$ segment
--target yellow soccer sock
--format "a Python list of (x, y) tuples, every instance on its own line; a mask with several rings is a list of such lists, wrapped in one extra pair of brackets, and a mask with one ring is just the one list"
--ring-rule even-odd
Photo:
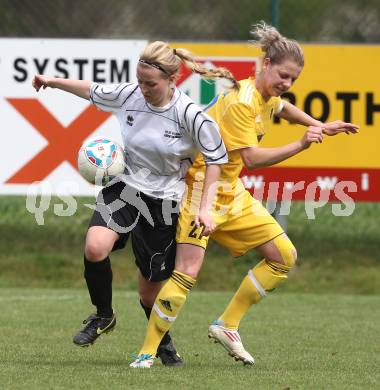
[(160, 291), (155, 301), (149, 320), (146, 334), (143, 346), (138, 354), (149, 354), (154, 356), (161, 341), (166, 332), (170, 329), (186, 300), (187, 295), (195, 283), (197, 281), (189, 276), (178, 271), (174, 271), (171, 277)]
[(238, 329), (241, 320), (252, 305), (258, 303), (269, 292), (275, 289), (281, 282), (287, 278), (290, 267), (285, 265), (273, 262), (270, 262), (264, 259), (253, 268), (243, 280), (239, 288), (223, 313), (219, 318), (219, 319), (223, 321), (226, 327), (232, 329)]

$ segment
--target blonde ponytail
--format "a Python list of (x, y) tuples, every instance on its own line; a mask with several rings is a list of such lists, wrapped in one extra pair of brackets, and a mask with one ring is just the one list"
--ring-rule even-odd
[(156, 41), (147, 45), (140, 57), (140, 63), (144, 66), (152, 66), (160, 70), (168, 76), (179, 74), (180, 65), (182, 63), (193, 72), (199, 74), (202, 78), (207, 79), (225, 78), (231, 82), (234, 89), (239, 90), (239, 83), (228, 69), (220, 67), (214, 69), (210, 69), (205, 67), (196, 61), (194, 55), (189, 51), (183, 48), (178, 48), (172, 49), (166, 42)]
[(253, 26), (250, 32), (254, 39), (249, 42), (261, 48), (265, 57), (270, 59), (272, 63), (277, 64), (282, 63), (284, 60), (289, 59), (293, 60), (296, 64), (302, 67), (304, 66), (304, 56), (301, 48), (297, 41), (282, 36), (276, 28), (267, 24), (263, 21)]

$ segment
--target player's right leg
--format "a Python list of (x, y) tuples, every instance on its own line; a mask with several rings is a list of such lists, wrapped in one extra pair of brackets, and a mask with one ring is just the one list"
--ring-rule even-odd
[(129, 235), (123, 231), (117, 232), (117, 229), (132, 225), (134, 221), (134, 217), (133, 212), (128, 205), (124, 204), (124, 207), (120, 207), (120, 194), (124, 187), (123, 183), (118, 183), (102, 189), (97, 200), (96, 209), (93, 214), (87, 233), (84, 254), (84, 274), (92, 304), (96, 307), (96, 312), (83, 321), (84, 328), (74, 335), (73, 341), (76, 345), (84, 347), (93, 344), (100, 335), (107, 333), (114, 329), (116, 322), (116, 318), (112, 306), (112, 271), (109, 255), (112, 250), (120, 249), (124, 247)]
[(87, 346), (93, 344), (101, 334), (110, 332), (116, 326), (116, 318), (113, 312), (112, 305), (112, 272), (110, 260), (108, 256), (111, 251), (118, 236), (115, 232), (105, 227), (99, 226), (91, 226), (87, 232), (84, 259), (84, 274), (92, 304), (96, 307), (96, 312), (83, 321), (85, 325), (83, 329), (76, 333), (73, 339), (74, 344), (81, 346)]

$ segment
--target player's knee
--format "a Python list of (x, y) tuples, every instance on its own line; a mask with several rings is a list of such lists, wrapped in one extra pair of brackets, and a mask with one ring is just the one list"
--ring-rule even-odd
[(99, 240), (94, 239), (90, 239), (86, 241), (85, 250), (85, 255), (87, 260), (90, 261), (95, 262), (100, 261), (106, 258), (108, 255), (110, 251), (108, 246), (103, 243)]
[(284, 234), (282, 234), (274, 239), (274, 244), (278, 250), (280, 254), (281, 258), (281, 263), (285, 265), (290, 268), (291, 268), (295, 265), (297, 258), (297, 253), (296, 249), (293, 244), (288, 237)]
[(184, 274), (196, 280), (202, 266), (204, 257), (202, 252), (201, 256), (198, 252), (192, 253), (186, 253), (184, 252), (176, 256), (175, 270)]
[(97, 262), (102, 260), (106, 258), (112, 250), (115, 243), (118, 238), (118, 234), (111, 230), (102, 226), (91, 226), (87, 232), (86, 237), (85, 248), (84, 252), (86, 257), (88, 261)]
[(177, 266), (176, 264), (176, 271), (178, 271), (194, 279), (197, 279), (198, 274), (200, 270), (200, 268), (197, 263), (193, 264), (192, 265), (191, 260), (187, 261), (187, 262)]

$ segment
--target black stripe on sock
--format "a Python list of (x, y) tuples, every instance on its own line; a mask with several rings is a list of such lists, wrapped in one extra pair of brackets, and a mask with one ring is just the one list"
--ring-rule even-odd
[(275, 271), (280, 272), (286, 274), (290, 271), (285, 269), (275, 265), (275, 264), (271, 262), (267, 262), (267, 265)]
[(176, 272), (174, 271), (171, 277), (175, 282), (181, 285), (181, 286), (187, 290), (191, 290), (192, 286), (195, 284), (187, 280), (182, 276)]

